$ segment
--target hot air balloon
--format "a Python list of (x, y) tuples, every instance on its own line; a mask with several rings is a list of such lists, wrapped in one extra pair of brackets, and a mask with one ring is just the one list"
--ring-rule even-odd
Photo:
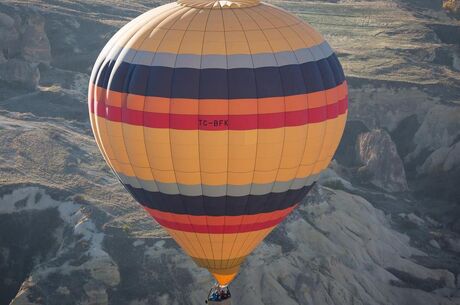
[(200, 267), (208, 269), (221, 286), (226, 286), (235, 278), (243, 261), (257, 246), (300, 202), (332, 159), (342, 135), (347, 116), (348, 100), (347, 85), (343, 71), (336, 55), (322, 36), (304, 21), (277, 7), (254, 0), (217, 1), (203, 0), (179, 0), (152, 10), (128, 23), (108, 42), (94, 65), (89, 88), (89, 109), (92, 127), (98, 146), (108, 164), (128, 191)]

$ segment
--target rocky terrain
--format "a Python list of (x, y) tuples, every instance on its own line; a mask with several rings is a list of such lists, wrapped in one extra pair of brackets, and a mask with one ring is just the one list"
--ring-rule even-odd
[[(345, 134), (334, 161), (302, 205), (249, 258), (232, 287), (235, 304), (360, 304), (411, 305), (460, 304), (460, 107), (460, 22), (454, 12), (442, 11), (442, 1), (410, 0), (344, 1), (270, 1), (299, 15), (321, 31), (336, 50), (347, 74), (350, 87), (350, 115)], [(103, 161), (92, 138), (87, 114), (86, 93), (90, 69), (97, 55), (109, 38), (127, 21), (164, 1), (3, 0), (0, 4), (0, 231), (0, 305), (85, 305), (202, 304), (212, 280), (207, 271), (197, 268), (159, 226), (152, 221), (121, 187)]]

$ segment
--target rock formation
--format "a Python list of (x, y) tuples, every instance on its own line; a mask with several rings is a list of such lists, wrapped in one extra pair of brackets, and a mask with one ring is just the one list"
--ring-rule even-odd
[(43, 17), (35, 11), (27, 10), (26, 13), (21, 15), (14, 13), (10, 16), (0, 12), (0, 41), (2, 41), (2, 45), (0, 49), (0, 81), (29, 89), (34, 89), (39, 85), (40, 77), (39, 64), (49, 65), (51, 61), (51, 47), (45, 29), (45, 22)]
[(385, 190), (392, 192), (397, 192), (406, 191), (408, 188), (403, 163), (399, 156), (395, 145), (391, 139), (390, 135), (385, 130), (375, 130), (359, 135), (357, 143), (359, 156), (360, 160), (364, 165), (359, 168), (358, 173), (364, 181), (365, 180), (369, 179), (371, 183)]
[(28, 89), (34, 89), (38, 86), (40, 78), (40, 72), (37, 66), (32, 63), (23, 60), (17, 59), (10, 59), (0, 64), (0, 80), (8, 83), (12, 85), (17, 85), (20, 87), (24, 87)]
[(456, 0), (443, 0), (443, 8), (452, 12), (456, 13), (460, 12), (460, 1)]

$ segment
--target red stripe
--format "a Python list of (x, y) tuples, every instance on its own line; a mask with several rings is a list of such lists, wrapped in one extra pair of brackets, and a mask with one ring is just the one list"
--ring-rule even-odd
[[(285, 209), (273, 212), (254, 215), (250, 215), (217, 217), (208, 216), (178, 215), (170, 213), (165, 213), (154, 209), (146, 208), (150, 215), (161, 225), (167, 228), (181, 231), (201, 233), (226, 234), (249, 232), (261, 230), (275, 226), (285, 219), (297, 205)], [(266, 221), (259, 221), (264, 219), (270, 219)], [(253, 222), (257, 220), (259, 222)]]
[(96, 110), (96, 115), (114, 122), (121, 122), (133, 125), (154, 128), (168, 128), (182, 130), (236, 130), (269, 129), (304, 125), (308, 123), (316, 123), (335, 118), (345, 113), (348, 108), (348, 96), (336, 103), (327, 105), (320, 107), (287, 112), (255, 114), (243, 115), (199, 115), (146, 112), (107, 105), (102, 101), (94, 101), (96, 107), (90, 106), (90, 110)]
[(254, 223), (250, 224), (232, 225), (201, 225), (186, 223), (182, 223), (174, 222), (158, 218), (154, 218), (159, 224), (165, 227), (170, 229), (188, 232), (204, 233), (221, 234), (227, 234), (248, 232), (257, 231), (275, 226), (287, 217), (285, 216), (279, 218), (264, 222)]

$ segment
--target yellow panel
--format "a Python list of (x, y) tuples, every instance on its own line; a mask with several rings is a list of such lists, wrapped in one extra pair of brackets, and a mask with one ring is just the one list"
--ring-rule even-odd
[[(226, 131), (219, 132), (209, 131), (200, 131), (202, 141), (198, 144), (195, 137), (191, 136), (199, 131), (188, 131), (148, 128), (144, 128), (147, 156), (143, 152), (142, 142), (136, 140), (142, 132), (141, 127), (124, 124), (123, 128), (126, 139), (118, 136), (122, 132), (121, 123), (106, 121), (110, 125), (111, 137), (107, 137), (105, 124), (100, 124), (104, 119), (98, 117), (95, 123), (96, 128), (100, 125), (98, 134), (106, 151), (116, 151), (109, 159), (112, 164), (114, 159), (123, 163), (123, 170), (119, 170), (119, 164), (111, 166), (122, 173), (132, 176), (133, 170), (130, 165), (130, 161), (138, 168), (150, 167), (164, 174), (154, 175), (156, 180), (163, 182), (175, 181), (173, 175), (174, 165), (171, 158), (171, 153), (177, 161), (175, 170), (179, 170), (183, 172), (208, 172), (203, 179), (214, 185), (221, 185), (227, 183), (227, 153), (231, 153), (228, 165), (230, 172), (241, 172), (235, 175), (228, 173), (228, 183), (241, 185), (251, 183), (253, 179), (254, 160), (256, 151), (255, 142), (260, 142), (257, 147), (257, 172), (254, 176), (254, 183), (269, 183), (275, 180), (286, 181), (289, 170), (283, 171), (277, 175), (282, 150), (284, 151), (281, 167), (290, 169), (296, 166), (300, 155), (302, 155), (302, 165), (314, 164), (318, 160), (324, 137), (325, 123), (308, 124), (308, 135), (305, 151), (299, 155), (295, 153), (302, 151), (304, 139), (299, 135), (304, 132), (305, 126), (291, 127), (286, 128), (286, 140), (283, 147), (284, 129), (241, 131), (230, 131), (228, 140), (236, 142), (251, 143), (247, 145), (237, 145), (232, 143), (227, 147)], [(343, 129), (347, 117), (343, 115), (336, 119), (329, 120), (331, 125), (335, 126), (328, 137), (328, 151), (324, 150), (323, 159), (330, 159), (335, 150)], [(197, 184), (202, 182), (198, 174), (180, 174), (180, 183), (189, 184)], [(169, 133), (173, 134), (174, 141), (186, 144), (173, 144), (172, 152)], [(201, 168), (198, 160), (198, 155), (202, 158)], [(197, 155), (198, 147), (201, 147), (201, 154)], [(129, 142), (128, 149), (124, 141)]]
[[(201, 172), (181, 172), (176, 170), (175, 173), (175, 178), (173, 179), (177, 179), (177, 183), (181, 184), (190, 185), (195, 185), (200, 184), (202, 183), (201, 176)], [(156, 179), (159, 180), (158, 177), (155, 176)], [(163, 181), (166, 182), (168, 181)]]
[(285, 130), (283, 153), (280, 168), (288, 168), (297, 167), (301, 163), (305, 147), (307, 136), (308, 124), (303, 126), (293, 127), (286, 127)]
[(250, 50), (248, 44), (245, 34), (245, 32), (241, 31), (234, 31), (232, 32), (226, 32), (225, 35), (226, 40), (227, 52), (229, 55), (234, 54), (250, 54)]
[[(222, 253), (222, 234), (214, 234), (202, 233), (186, 232), (170, 229), (167, 230), (179, 238), (195, 241), (195, 244), (201, 245), (204, 249), (204, 255), (196, 256), (195, 257), (200, 259), (213, 259), (213, 254), (216, 259), (221, 259), (221, 255), (225, 259), (229, 259), (240, 258), (247, 255), (259, 244), (263, 237), (270, 233), (273, 228), (259, 230), (259, 231), (224, 234), (230, 239), (228, 240), (234, 239), (234, 245), (232, 253), (226, 252)], [(213, 240), (216, 245), (211, 246)], [(247, 243), (247, 247), (245, 246), (245, 242)]]
[(249, 130), (235, 131), (233, 130), (229, 132), (229, 141), (230, 145), (240, 144), (243, 145), (252, 145), (257, 144), (258, 134), (258, 130)]
[(168, 230), (167, 228), (163, 227), (168, 233), (176, 242), (186, 253), (188, 255), (192, 257), (194, 257), (201, 254), (203, 252), (198, 252), (193, 245), (189, 240), (185, 239), (181, 236), (176, 235), (175, 233)]
[[(164, 183), (183, 183), (175, 180), (177, 175), (179, 181), (179, 176), (182, 174), (179, 172), (169, 171), (165, 171), (153, 169), (152, 171), (156, 181)], [(195, 179), (188, 184), (197, 184), (194, 182), (198, 179)]]
[(337, 133), (336, 131), (335, 140), (334, 138), (335, 145), (332, 150), (331, 152), (331, 156), (334, 155), (339, 145), (342, 138), (343, 133), (345, 128), (347, 117), (347, 111), (346, 113), (341, 115), (337, 118), (338, 122)]
[(258, 144), (262, 143), (269, 144), (282, 144), (284, 137), (285, 133), (284, 128), (276, 128), (274, 129), (259, 129), (257, 132), (257, 142)]
[(276, 180), (277, 172), (278, 174), (278, 169), (270, 171), (256, 171), (254, 172), (253, 183), (258, 184), (265, 184), (274, 182)]
[(318, 174), (322, 171), (328, 167), (330, 160), (328, 159), (324, 160), (320, 160), (316, 163), (314, 168), (312, 174)]
[(302, 165), (307, 165), (314, 164), (318, 159), (322, 146), (323, 139), (326, 125), (323, 121), (319, 123), (315, 123), (309, 124), (306, 145), (302, 161)]
[(149, 160), (150, 166), (155, 169), (162, 170), (173, 170), (173, 161), (172, 163), (170, 144), (155, 144), (153, 145), (147, 142), (146, 141), (147, 147), (147, 153)]
[(300, 165), (297, 171), (296, 178), (304, 178), (312, 175), (312, 172), (314, 168), (314, 165)]
[[(224, 31), (224, 27), (221, 10), (211, 10), (208, 17), (206, 28), (206, 32), (211, 32), (209, 31), (218, 32), (222, 32)], [(219, 34), (223, 36), (223, 32)]]
[(152, 29), (151, 33), (150, 34), (143, 42), (139, 50), (144, 51), (155, 52), (158, 48), (163, 40), (168, 30), (162, 29), (157, 27), (157, 28)]
[(267, 171), (279, 168), (280, 163), (283, 145), (284, 137), (284, 128), (280, 128), (276, 129), (260, 129), (258, 130), (256, 166), (256, 171)]
[(182, 248), (188, 252), (192, 253), (193, 252), (194, 253), (193, 257), (198, 257), (205, 258), (206, 256), (206, 251), (200, 243), (197, 237), (194, 233), (186, 234), (182, 234), (182, 232), (169, 229), (166, 229), (169, 234), (176, 240), (180, 240), (184, 242), (187, 241), (187, 243), (184, 243), (184, 246), (181, 245)]
[[(183, 6), (178, 10), (170, 13), (165, 16), (162, 16), (162, 18), (161, 23), (157, 26), (163, 29), (170, 30), (171, 30), (174, 25), (180, 21), (187, 12), (191, 10), (191, 8), (189, 7), (183, 7)], [(190, 22), (190, 19), (187, 21)]]
[(223, 16), (223, 21), (224, 27), (226, 32), (231, 31), (241, 31), (243, 30), (238, 19), (233, 12), (233, 10), (231, 10), (225, 9), (221, 11)]
[(97, 116), (93, 114), (91, 114), (92, 119), (93, 117), (94, 123), (94, 127), (97, 131), (96, 133), (99, 138), (101, 147), (109, 159), (116, 159), (115, 154), (109, 144), (110, 144), (107, 132), (106, 124), (105, 123), (105, 119)]
[(242, 9), (236, 9), (238, 10), (234, 10), (234, 12), (239, 21), (242, 26), (243, 29), (247, 32), (247, 31), (260, 30), (256, 22), (247, 14), (246, 10)]
[(269, 42), (271, 46), (271, 49), (276, 50), (276, 52), (288, 51), (292, 51), (292, 50), (290, 46), (279, 31), (277, 30), (279, 29), (266, 29), (268, 30), (264, 30), (266, 37), (269, 37)]
[(222, 32), (212, 31), (207, 31), (205, 34), (203, 45), (203, 54), (215, 54), (226, 55), (226, 51), (225, 36)]
[(280, 31), (284, 38), (293, 50), (296, 50), (301, 49), (306, 47), (305, 43), (293, 29), (289, 27), (278, 28), (279, 32)]
[(261, 30), (257, 30), (253, 31), (246, 31), (247, 40), (248, 40), (250, 48), (252, 54), (261, 53), (271, 53), (272, 49), (266, 38), (264, 34)]
[(137, 126), (126, 124), (122, 124), (123, 133), (125, 145), (130, 162), (132, 165), (140, 167), (150, 167), (149, 162), (147, 155), (146, 148), (144, 140), (144, 130), (143, 126)]
[(273, 229), (274, 227), (270, 228), (264, 229), (263, 230), (246, 233), (239, 233), (237, 238), (235, 242), (235, 246), (234, 250), (228, 257), (229, 259), (243, 257), (249, 255), (260, 243)]
[(312, 38), (310, 34), (313, 30), (311, 28), (305, 25), (305, 23), (301, 23), (291, 26), (291, 27), (298, 35), (304, 42), (305, 46), (306, 47), (310, 47), (318, 44), (321, 42), (314, 41), (316, 40)]
[(199, 136), (198, 130), (185, 130), (167, 129), (163, 129), (160, 128), (156, 129), (156, 130), (158, 134), (162, 134), (158, 137), (163, 141), (169, 143), (171, 140), (171, 143), (177, 144), (190, 145), (196, 145), (198, 146), (199, 141), (198, 134)]
[[(199, 10), (200, 9), (192, 8), (187, 8), (189, 9), (181, 13), (181, 15), (177, 17), (173, 24), (172, 23), (170, 29), (179, 30), (187, 30), (190, 24), (197, 14)], [(160, 25), (164, 28), (165, 26), (164, 24)]]
[(169, 129), (148, 128), (144, 128), (144, 132), (145, 142), (147, 150), (147, 155), (149, 159), (150, 166), (155, 169), (157, 169), (165, 171), (169, 170), (173, 170), (173, 165), (171, 157), (171, 147), (169, 133)]
[(151, 143), (152, 145), (161, 144), (170, 144), (170, 130), (168, 129), (154, 128), (148, 128), (146, 127), (144, 131), (145, 135), (145, 141)]
[[(234, 172), (248, 172), (254, 170), (255, 164), (256, 149), (256, 145), (248, 146), (235, 146), (231, 147), (229, 151), (228, 170)], [(241, 155), (241, 156), (231, 153), (234, 151), (238, 151)]]
[(304, 31), (310, 36), (313, 41), (315, 41), (315, 44), (319, 44), (325, 41), (322, 35), (308, 24), (306, 23), (302, 23), (302, 25), (306, 28), (308, 28)]
[(228, 184), (233, 185), (243, 185), (251, 183), (253, 180), (254, 173), (251, 169), (251, 171), (246, 173), (242, 173), (238, 172), (239, 173), (229, 172), (228, 175)]
[(177, 53), (184, 35), (185, 31), (181, 30), (168, 30), (163, 39), (157, 50), (158, 52), (162, 52)]
[(206, 23), (208, 19), (209, 15), (211, 11), (202, 9), (198, 13), (192, 21), (189, 26), (188, 31), (195, 31), (204, 32), (206, 29)]
[(202, 50), (203, 46), (204, 32), (200, 31), (192, 31), (188, 30), (184, 35), (179, 54), (192, 54), (201, 55)]
[(135, 173), (131, 165), (129, 164), (118, 162), (118, 165), (120, 169), (119, 173), (120, 172), (130, 174), (130, 176), (135, 176)]
[(276, 181), (289, 181), (295, 178), (298, 170), (298, 166), (297, 166), (293, 168), (280, 168), (277, 174)]
[(208, 158), (201, 158), (200, 160), (201, 164), (200, 165), (201, 171), (209, 173), (218, 174), (225, 172), (227, 172), (227, 158), (212, 159)]
[(245, 10), (245, 12), (256, 22), (260, 29), (264, 30), (267, 29), (273, 28), (273, 26), (265, 17), (258, 13), (256, 9), (254, 8), (250, 8)]
[[(113, 170), (117, 172), (117, 173), (121, 173), (123, 169), (122, 168), (121, 164), (116, 160), (111, 158), (110, 163), (112, 166)], [(126, 175), (134, 176), (135, 175), (133, 170), (129, 170), (125, 172), (125, 176)]]
[(227, 178), (228, 174), (227, 172), (221, 173), (210, 173), (202, 172), (201, 174), (202, 184), (209, 185), (223, 185), (227, 184)]
[(191, 130), (183, 131), (171, 129), (169, 130), (171, 137), (171, 147), (173, 162), (174, 170), (184, 172), (200, 172), (199, 147), (199, 132), (196, 130)]
[(90, 113), (90, 120), (93, 133), (94, 136), (98, 147), (102, 154), (104, 159), (107, 163), (109, 167), (114, 168), (113, 162), (112, 161), (109, 156), (107, 151), (104, 146), (101, 139), (99, 130), (98, 130), (96, 121), (96, 117), (94, 114)]
[(199, 172), (200, 170), (199, 154), (198, 150), (198, 146), (186, 145), (172, 145), (172, 155), (174, 170), (178, 171), (191, 172)]
[(113, 122), (106, 120), (105, 121), (108, 133), (108, 142), (112, 148), (114, 153), (117, 160), (123, 163), (130, 163), (126, 149), (123, 137), (122, 127), (120, 123), (116, 122)]
[(223, 245), (224, 237), (223, 239), (224, 234), (209, 234), (210, 241), (212, 248), (214, 259), (219, 260), (221, 260), (216, 264), (216, 268), (225, 268), (222, 264), (222, 260), (224, 259), (224, 254), (222, 250), (223, 249)]
[(283, 17), (280, 18), (275, 12), (279, 10), (268, 6), (260, 5), (262, 6), (257, 6), (252, 9), (256, 12), (266, 20), (270, 23), (270, 25), (277, 28), (279, 27), (283, 27), (287, 25), (286, 20), (287, 18), (283, 16)]
[(201, 171), (205, 172), (214, 173), (218, 173), (227, 172), (228, 168), (227, 164), (228, 154), (228, 131), (217, 131), (213, 132), (199, 131), (199, 151), (200, 163)]
[(328, 120), (325, 135), (323, 141), (323, 147), (319, 157), (319, 159), (323, 160), (326, 159), (331, 156), (331, 152), (333, 148), (335, 145), (336, 135), (338, 127), (338, 122), (337, 118), (332, 120)]
[[(228, 260), (228, 258), (232, 251), (235, 246), (236, 239), (238, 235), (239, 234), (224, 234), (222, 249), (222, 259), (224, 260)], [(228, 268), (228, 261), (226, 261), (223, 267), (224, 268)]]
[(143, 180), (150, 181), (155, 180), (151, 169), (150, 167), (139, 167), (133, 166), (133, 169), (135, 176), (136, 177)]

